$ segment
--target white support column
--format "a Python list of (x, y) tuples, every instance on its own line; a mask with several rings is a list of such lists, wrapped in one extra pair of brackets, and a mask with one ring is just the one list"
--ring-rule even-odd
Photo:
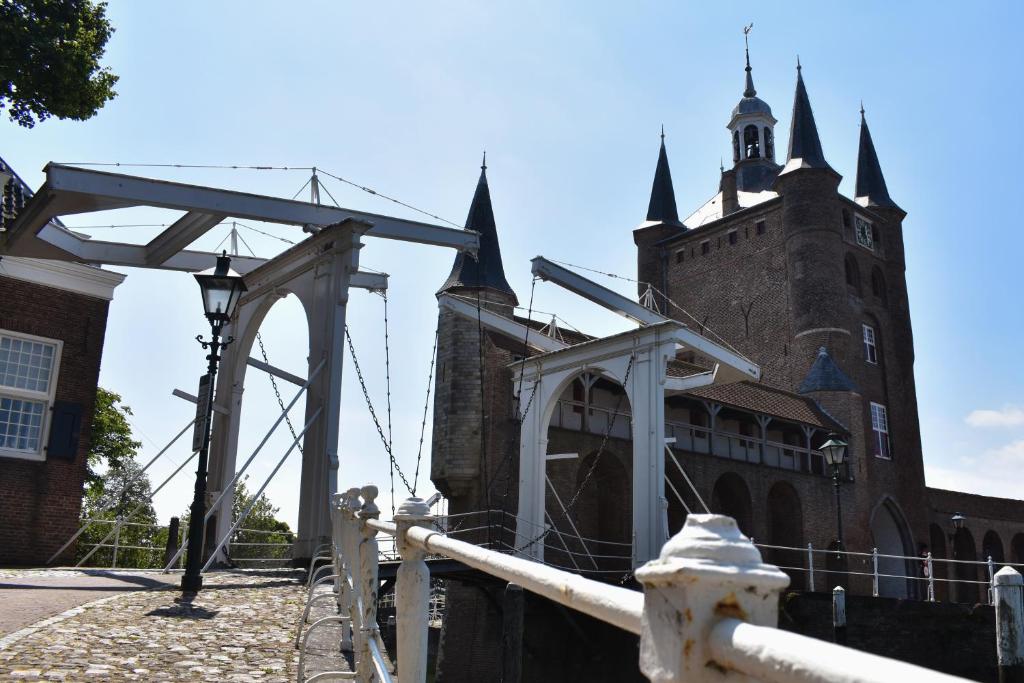
[(377, 487), (368, 484), (360, 490), (364, 503), (358, 515), (361, 538), (358, 547), (361, 617), (360, 621), (361, 631), (356, 659), (356, 680), (362, 683), (370, 683), (377, 680), (370, 643), (378, 637), (377, 612), (378, 584), (378, 563), (379, 551), (376, 539), (377, 531), (367, 525), (366, 520), (379, 518), (379, 510), (374, 501), (379, 493)]
[[(664, 482), (665, 476), (664, 435), (665, 425), (664, 396), (665, 363), (674, 346), (656, 343), (636, 352), (626, 389), (631, 405), (633, 425), (633, 507), (633, 567), (656, 557), (667, 536), (663, 507), (665, 503)], [(624, 377), (625, 366), (620, 377)]]
[(1016, 569), (1006, 566), (996, 573), (993, 579), (993, 586), (996, 620), (997, 657), (1000, 681), (1009, 683), (1024, 681), (1024, 580)]
[(325, 358), (327, 364), (310, 386), (306, 403), (307, 421), (311, 413), (322, 407), (321, 419), (305, 440), (301, 475), (297, 539), (294, 552), (296, 557), (307, 557), (317, 545), (330, 537), (329, 499), (337, 491), (338, 449), (345, 322), (350, 276), (358, 270), (358, 256), (361, 245), (359, 235), (353, 231), (340, 234), (316, 269), (312, 285), (312, 301), (306, 302), (309, 315), (310, 369)]
[(548, 423), (542, 418), (546, 412), (548, 400), (543, 394), (547, 382), (534, 375), (522, 381), (522, 396), (519, 402), (525, 407), (525, 397), (534, 396), (530, 409), (521, 423), (519, 481), (519, 500), (517, 516), (515, 547), (525, 556), (543, 561), (544, 539), (536, 540), (544, 526), (547, 432)]

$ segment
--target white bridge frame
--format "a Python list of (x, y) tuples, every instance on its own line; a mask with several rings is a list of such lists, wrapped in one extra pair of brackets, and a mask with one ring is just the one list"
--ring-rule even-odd
[[(273, 258), (232, 257), (232, 267), (244, 276), (248, 288), (223, 334), (237, 338), (224, 352), (217, 383), (214, 415), (208, 478), (208, 502), (219, 498), (218, 510), (231, 510), (244, 381), (251, 347), (263, 318), (278, 299), (293, 293), (304, 306), (309, 325), (309, 367), (299, 516), (294, 558), (309, 557), (316, 545), (330, 537), (329, 501), (337, 489), (339, 424), (346, 313), (350, 287), (386, 291), (388, 275), (359, 271), (359, 255), (366, 235), (475, 252), (479, 245), (479, 233), (348, 209), (241, 192), (52, 164), (45, 166), (46, 181), (23, 208), (4, 240), (4, 252), (12, 255), (89, 263), (198, 272), (214, 265), (217, 253), (186, 250), (194, 241), (229, 217), (301, 227), (313, 235)], [(94, 240), (61, 225), (55, 217), (142, 206), (182, 211), (180, 218), (145, 245)], [(217, 547), (216, 539), (225, 539), (231, 527), (231, 515), (214, 513), (207, 529), (206, 548)], [(261, 368), (276, 375), (277, 368)]]
[[(688, 327), (540, 256), (532, 260), (534, 276), (551, 281), (640, 325), (639, 329), (571, 345), (497, 314), (448, 295), (439, 296), (439, 305), (467, 318), (478, 319), (487, 328), (523, 342), (538, 354), (511, 364), (515, 386), (521, 383), (520, 408), (532, 407), (521, 422), (518, 517), (515, 548), (525, 556), (543, 562), (545, 542), (546, 502), (547, 462), (552, 459), (548, 452), (548, 428), (559, 397), (575, 378), (586, 373), (602, 376), (624, 386), (632, 410), (632, 563), (634, 568), (655, 557), (668, 537), (666, 511), (665, 478), (664, 397), (703, 386), (760, 378), (760, 367), (739, 354), (696, 333)], [(714, 362), (714, 369), (685, 377), (668, 376), (667, 366), (680, 350), (693, 350)]]

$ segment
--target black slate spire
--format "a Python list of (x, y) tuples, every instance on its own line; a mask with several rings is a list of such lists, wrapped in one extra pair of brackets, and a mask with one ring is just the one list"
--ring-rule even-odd
[(878, 206), (893, 207), (897, 206), (890, 197), (865, 117), (862, 104), (860, 112), (861, 116), (861, 123), (858, 160), (857, 168), (855, 198), (859, 200), (864, 199), (867, 206)]
[(480, 244), (476, 260), (470, 254), (461, 252), (456, 256), (451, 273), (440, 291), (445, 291), (452, 288), (487, 288), (508, 294), (515, 298), (515, 294), (505, 277), (495, 222), (486, 174), (486, 158), (485, 154), (480, 176), (465, 225), (466, 228), (480, 233)]
[(678, 224), (679, 220), (671, 176), (664, 139), (665, 135), (662, 127), (659, 155), (646, 219), (650, 221), (671, 222)]
[(817, 168), (833, 170), (825, 159), (823, 153), (812, 110), (802, 76), (800, 63), (798, 58), (797, 69), (797, 82), (792, 117), (788, 156), (786, 161), (791, 162), (797, 160), (800, 164), (787, 163), (787, 170), (792, 170), (792, 167), (803, 168)]
[(821, 391), (859, 391), (853, 382), (838, 366), (828, 353), (826, 347), (820, 347), (817, 356), (808, 373), (799, 388), (799, 394)]
[(745, 66), (746, 78), (745, 89), (743, 95), (745, 97), (754, 97), (757, 93), (752, 80), (752, 70), (749, 57), (749, 47), (747, 44), (746, 50), (746, 68)]

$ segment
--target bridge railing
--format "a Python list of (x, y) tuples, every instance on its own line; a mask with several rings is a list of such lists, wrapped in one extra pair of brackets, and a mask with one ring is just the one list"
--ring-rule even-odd
[[(356, 672), (343, 675), (358, 681), (390, 681), (376, 618), (378, 535), (395, 538), (401, 560), (395, 588), (397, 655), (403, 683), (419, 683), (426, 680), (430, 584), (426, 555), (447, 557), (600, 620), (640, 636), (640, 671), (656, 683), (743, 680), (822, 682), (953, 681), (965, 680), (777, 629), (778, 596), (790, 579), (774, 565), (763, 563), (759, 551), (739, 531), (733, 518), (717, 515), (689, 515), (683, 529), (666, 543), (658, 557), (635, 571), (644, 592), (619, 587), (449, 537), (434, 528), (428, 506), (417, 497), (405, 500), (391, 522), (379, 520), (376, 486), (367, 486), (334, 496), (333, 520), (335, 524), (333, 560), (339, 579), (337, 594), (343, 622), (343, 648), (350, 632)], [(342, 672), (321, 672), (306, 680), (300, 655), (299, 682), (339, 676)]]

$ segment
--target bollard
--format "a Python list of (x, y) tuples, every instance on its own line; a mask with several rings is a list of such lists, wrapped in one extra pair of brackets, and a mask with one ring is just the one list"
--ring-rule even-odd
[(723, 671), (710, 665), (713, 660), (708, 637), (714, 625), (723, 618), (737, 618), (756, 625), (776, 626), (778, 615), (778, 595), (789, 583), (789, 578), (775, 566), (763, 563), (760, 553), (739, 530), (734, 519), (722, 515), (692, 514), (687, 516), (684, 528), (664, 545), (658, 558), (648, 562), (638, 569), (635, 575), (644, 588), (644, 602), (641, 628), (640, 669), (654, 683), (723, 681)]
[(1024, 579), (1018, 571), (1006, 565), (994, 575), (993, 588), (995, 607), (997, 651), (997, 658), (1000, 683), (1024, 683)]
[(378, 637), (379, 629), (377, 622), (376, 609), (378, 593), (378, 544), (376, 540), (377, 531), (366, 524), (366, 520), (379, 518), (379, 509), (374, 502), (379, 492), (376, 486), (368, 485), (359, 489), (364, 502), (358, 513), (360, 539), (358, 547), (358, 582), (360, 587), (359, 600), (361, 609), (360, 618), (360, 635), (356, 661), (356, 680), (362, 683), (369, 683), (376, 680), (376, 676), (370, 643)]
[(833, 609), (832, 613), (834, 640), (836, 644), (843, 645), (847, 645), (847, 636), (846, 601), (845, 590), (840, 586), (836, 586), (833, 590), (833, 601), (832, 605)]
[(168, 528), (168, 535), (164, 555), (163, 566), (168, 566), (171, 562), (178, 549), (178, 540), (180, 525), (180, 518), (171, 516)]
[(425, 551), (406, 542), (406, 534), (410, 528), (416, 526), (430, 528), (433, 518), (427, 505), (421, 498), (411, 497), (402, 503), (394, 516), (397, 532), (397, 545), (401, 560), (397, 573), (395, 600), (397, 628), (397, 657), (401, 672), (401, 679), (412, 683), (426, 682), (429, 623), (430, 582), (429, 569), (424, 561)]

